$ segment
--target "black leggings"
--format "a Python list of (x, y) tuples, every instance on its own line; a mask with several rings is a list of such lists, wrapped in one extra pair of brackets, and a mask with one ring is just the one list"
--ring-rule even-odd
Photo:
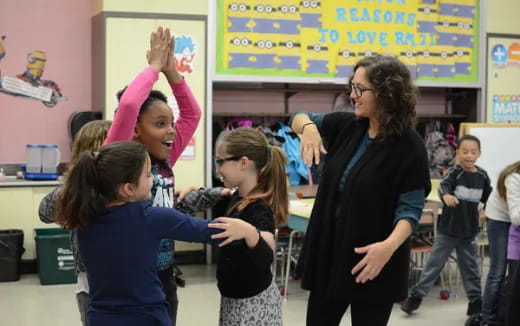
[(174, 267), (173, 265), (164, 270), (158, 271), (158, 275), (161, 281), (164, 293), (165, 293), (166, 299), (169, 305), (169, 314), (172, 321), (172, 326), (176, 326), (176, 320), (178, 307), (177, 286), (174, 274)]
[(392, 309), (394, 303), (382, 303), (354, 302), (347, 300), (333, 300), (325, 298), (322, 294), (311, 290), (307, 308), (307, 326), (335, 326), (339, 325), (344, 314), (348, 307), (351, 306), (351, 316), (352, 326), (386, 326), (388, 322)]

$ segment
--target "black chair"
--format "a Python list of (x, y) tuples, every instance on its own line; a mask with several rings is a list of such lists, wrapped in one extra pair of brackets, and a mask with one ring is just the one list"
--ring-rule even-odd
[(98, 120), (103, 120), (103, 113), (96, 111), (84, 111), (82, 112), (73, 113), (70, 118), (69, 122), (70, 130), (69, 128), (70, 134), (71, 144), (72, 144), (78, 131), (87, 123), (91, 121)]

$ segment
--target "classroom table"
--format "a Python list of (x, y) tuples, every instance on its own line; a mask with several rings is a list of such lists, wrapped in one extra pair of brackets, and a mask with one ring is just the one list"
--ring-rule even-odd
[(284, 299), (287, 300), (288, 284), (291, 262), (295, 264), (297, 263), (296, 257), (292, 257), (294, 236), (299, 233), (305, 233), (307, 229), (308, 223), (312, 210), (317, 189), (317, 185), (303, 185), (301, 186), (297, 186), (289, 187), (290, 198), (289, 205), (289, 211), (287, 224), (291, 231), (289, 238), (286, 267), (285, 266), (284, 287)]

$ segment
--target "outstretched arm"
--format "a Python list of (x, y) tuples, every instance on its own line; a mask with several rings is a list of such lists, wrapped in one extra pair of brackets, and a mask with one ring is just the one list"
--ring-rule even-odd
[[(305, 164), (310, 165), (314, 164), (319, 164), (320, 158), (320, 153), (325, 154), (327, 153), (323, 145), (321, 136), (319, 130), (319, 122), (312, 120), (310, 115), (306, 113), (299, 113), (294, 116), (292, 120), (291, 127), (293, 131), (299, 134), (302, 134), (300, 148), (301, 155)], [(316, 118), (321, 120), (323, 119), (323, 115), (316, 115)]]

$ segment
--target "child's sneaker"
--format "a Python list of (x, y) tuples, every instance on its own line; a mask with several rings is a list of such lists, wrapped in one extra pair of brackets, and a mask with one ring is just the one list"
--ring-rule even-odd
[(420, 305), (422, 302), (422, 297), (418, 296), (410, 296), (401, 306), (401, 310), (405, 312), (410, 315), (411, 314), (420, 307)]

